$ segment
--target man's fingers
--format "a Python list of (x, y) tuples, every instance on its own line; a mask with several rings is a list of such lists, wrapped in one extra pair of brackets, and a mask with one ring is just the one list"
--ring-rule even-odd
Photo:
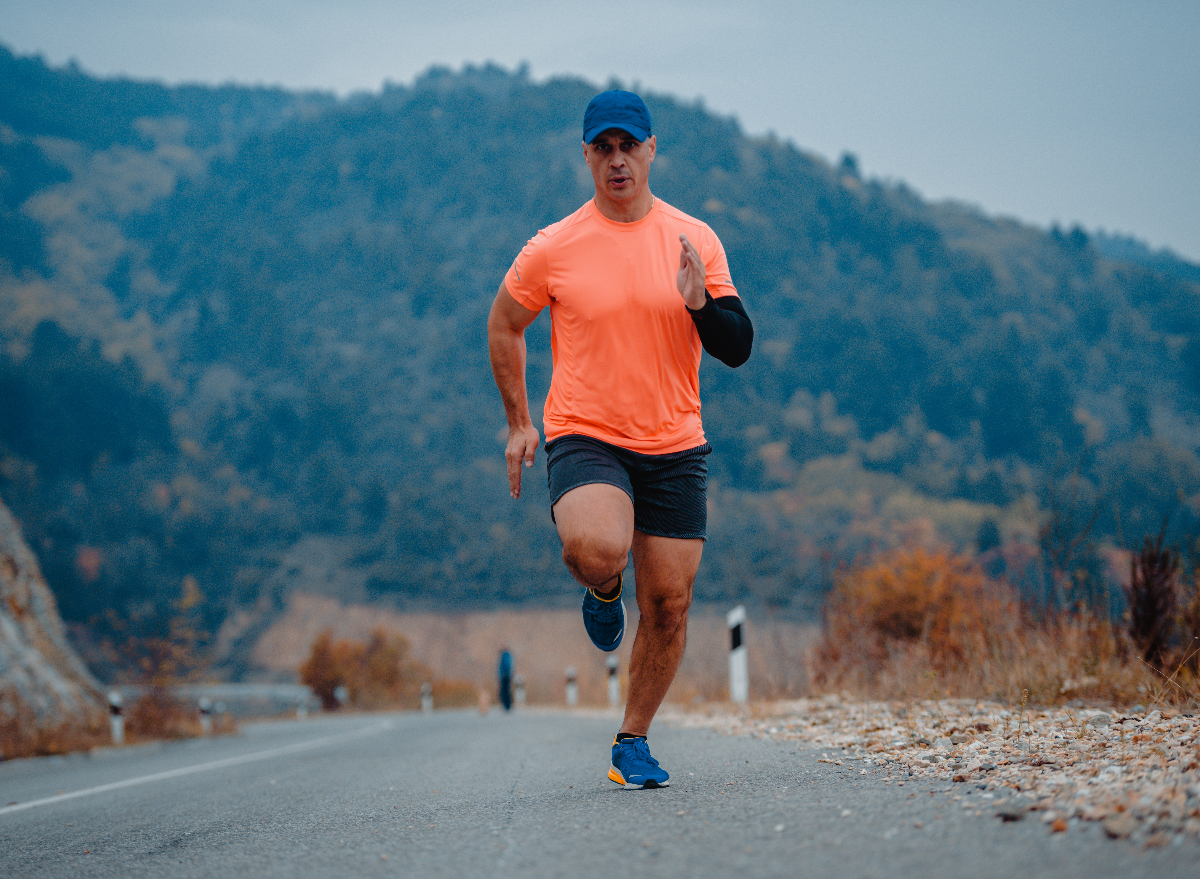
[(515, 499), (520, 497), (522, 475), (521, 472), (521, 463), (520, 459), (514, 460), (510, 457), (507, 463), (508, 480), (510, 487), (510, 494)]
[(531, 436), (513, 437), (505, 451), (508, 478), (510, 487), (510, 493), (513, 498), (519, 498), (521, 490), (522, 472), (522, 467), (532, 467), (535, 462), (536, 450), (539, 443), (539, 438), (535, 431)]

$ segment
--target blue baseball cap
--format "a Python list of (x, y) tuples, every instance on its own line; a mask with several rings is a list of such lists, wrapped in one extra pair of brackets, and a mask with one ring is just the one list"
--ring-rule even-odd
[(583, 129), (583, 139), (585, 143), (590, 143), (600, 134), (607, 129), (616, 128), (626, 131), (640, 142), (645, 141), (651, 134), (651, 118), (649, 112), (641, 98), (634, 93), (618, 90), (610, 90), (595, 96), (589, 103), (585, 111)]

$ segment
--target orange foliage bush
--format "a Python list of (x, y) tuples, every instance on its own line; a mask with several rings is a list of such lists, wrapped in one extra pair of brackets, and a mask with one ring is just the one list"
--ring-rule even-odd
[(421, 684), (431, 679), (429, 669), (408, 658), (409, 644), (403, 636), (377, 628), (367, 643), (345, 640), (333, 641), (330, 630), (323, 631), (314, 642), (308, 658), (299, 670), (302, 682), (309, 686), (321, 701), (325, 711), (340, 707), (337, 691), (339, 687), (345, 687), (348, 704), (365, 709), (407, 706), (417, 703)]
[(198, 712), (195, 708), (177, 697), (164, 687), (153, 687), (131, 704), (126, 712), (125, 730), (130, 739), (137, 740), (183, 739), (202, 736), (202, 730)]
[(898, 549), (840, 578), (825, 607), (825, 638), (820, 650), (825, 659), (839, 661), (843, 650), (866, 651), (861, 657), (874, 669), (886, 661), (892, 647), (906, 643), (923, 645), (933, 668), (941, 671), (963, 662), (977, 638), (992, 636), (997, 628), (1009, 625), (1017, 603), (1006, 585), (990, 580), (965, 557), (917, 549)]
[(965, 557), (919, 549), (896, 549), (841, 577), (827, 600), (822, 639), (814, 653), (813, 683), (824, 689), (842, 689), (874, 698), (969, 697), (1019, 702), (1025, 690), (1032, 702), (1047, 703), (1080, 697), (1130, 704), (1136, 701), (1192, 698), (1177, 687), (1175, 693), (1151, 668), (1133, 659), (1128, 640), (1117, 625), (1089, 614), (1030, 614), (1007, 583), (989, 579)]

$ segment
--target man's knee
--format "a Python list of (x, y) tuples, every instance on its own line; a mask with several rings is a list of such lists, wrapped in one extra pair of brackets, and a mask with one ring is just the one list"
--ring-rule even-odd
[(564, 540), (562, 555), (565, 564), (575, 577), (588, 585), (598, 587), (606, 584), (624, 570), (628, 563), (629, 545), (618, 541), (608, 540), (592, 535), (585, 535)]
[(641, 614), (641, 625), (648, 625), (657, 630), (670, 633), (685, 627), (690, 606), (690, 590), (681, 593), (655, 597), (639, 603), (639, 610)]

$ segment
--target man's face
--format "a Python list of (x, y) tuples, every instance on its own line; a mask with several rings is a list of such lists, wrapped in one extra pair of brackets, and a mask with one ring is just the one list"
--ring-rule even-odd
[(614, 128), (603, 132), (589, 144), (584, 144), (585, 159), (592, 173), (597, 193), (617, 202), (628, 202), (647, 190), (649, 169), (655, 155), (656, 143), (653, 134), (644, 142), (637, 141), (630, 133)]

